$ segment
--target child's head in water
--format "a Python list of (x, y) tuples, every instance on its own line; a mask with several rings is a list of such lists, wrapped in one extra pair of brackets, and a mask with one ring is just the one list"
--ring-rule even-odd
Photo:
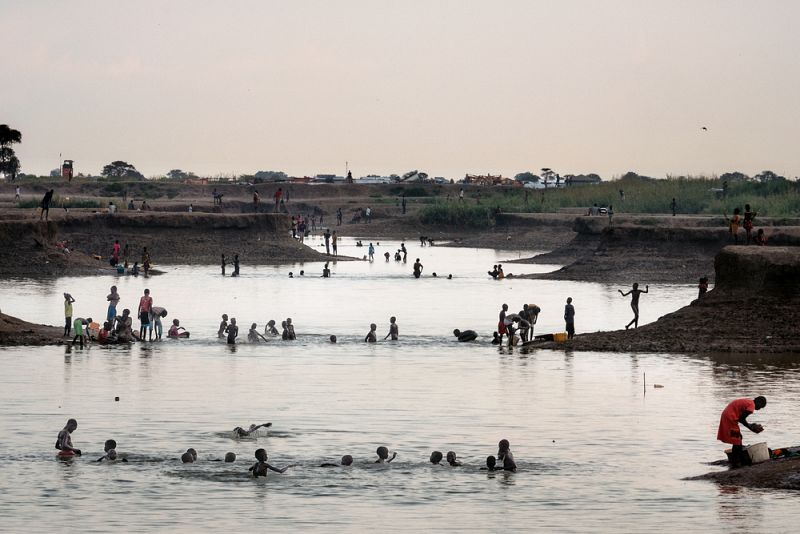
[(337, 341), (337, 337), (335, 335), (331, 335), (329, 339), (330, 341), (330, 343), (336, 343)]
[(222, 318), (225, 322), (226, 321), (228, 320), (228, 315), (226, 314), (222, 314)]
[(507, 439), (503, 439), (498, 443), (499, 455), (500, 455), (510, 449), (510, 445), (508, 440)]
[(116, 449), (117, 445), (116, 441), (112, 439), (110, 439), (105, 441), (104, 446), (104, 452), (108, 453), (110, 451)]
[(236, 457), (235, 453), (231, 452), (227, 452), (229, 453), (226, 453), (224, 461), (227, 463), (231, 463), (235, 462), (236, 458)]
[(495, 456), (491, 455), (489, 455), (486, 459), (486, 465), (489, 470), (494, 470), (496, 466), (496, 460)]
[(389, 451), (387, 447), (383, 446), (379, 446), (376, 451), (377, 454), (379, 458), (379, 460), (387, 460), (389, 455)]
[(461, 463), (457, 461), (456, 453), (453, 451), (449, 451), (446, 456), (446, 459), (448, 463), (452, 466), (456, 466), (461, 465)]
[(430, 456), (430, 462), (433, 464), (438, 465), (441, 461), (443, 458), (443, 454), (439, 451), (433, 451)]
[(182, 463), (193, 463), (196, 459), (196, 453), (193, 454), (194, 449), (188, 449), (186, 452), (181, 455), (181, 459)]
[(255, 451), (255, 458), (260, 462), (266, 462), (268, 458), (268, 456), (266, 450), (262, 448), (260, 448)]
[(350, 455), (344, 455), (341, 460), (341, 465), (346, 466), (348, 466), (352, 465), (353, 461), (353, 457)]

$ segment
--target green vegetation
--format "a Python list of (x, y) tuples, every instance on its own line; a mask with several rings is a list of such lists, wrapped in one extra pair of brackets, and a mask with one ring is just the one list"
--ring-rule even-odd
[[(94, 200), (82, 198), (75, 198), (61, 197), (57, 194), (54, 194), (50, 206), (51, 209), (60, 208), (85, 208), (92, 209), (101, 207), (100, 203)], [(22, 200), (18, 205), (19, 208), (38, 208), (41, 204), (41, 199), (28, 199), (26, 200)]]
[(678, 214), (728, 215), (737, 207), (742, 208), (749, 203), (761, 216), (780, 217), (795, 217), (800, 215), (800, 182), (780, 179), (763, 182), (753, 181), (729, 181), (727, 193), (723, 195), (723, 182), (719, 179), (683, 177), (658, 180), (638, 177), (633, 177), (592, 185), (576, 186), (556, 189), (490, 188), (465, 187), (465, 202), (437, 199), (435, 203), (420, 209), (420, 221), (427, 224), (465, 225), (475, 227), (485, 227), (493, 224), (493, 214), (498, 211), (506, 213), (544, 213), (573, 208), (587, 209), (595, 203), (603, 208), (613, 204), (615, 213), (670, 213), (672, 197), (676, 199)]

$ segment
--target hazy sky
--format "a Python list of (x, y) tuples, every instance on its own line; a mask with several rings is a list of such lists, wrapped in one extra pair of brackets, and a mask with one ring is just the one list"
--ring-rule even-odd
[(59, 164), (59, 153), (76, 161), (76, 172), (95, 173), (113, 159), (127, 160), (149, 177), (177, 167), (208, 176), (281, 169), (293, 175), (342, 174), (347, 160), (356, 176), (416, 170), (459, 179), (465, 172), (513, 174), (549, 166), (562, 173), (598, 172), (606, 178), (632, 170), (648, 175), (718, 173), (735, 169), (752, 174), (767, 168), (791, 177), (799, 175), (800, 67), (797, 25), (800, 20), (800, 1), (501, 0), (493, 1), (448, 0), (188, 1), (74, 1), (0, 0), (0, 121), (22, 131), (24, 140), (17, 150), (24, 172), (45, 173)]

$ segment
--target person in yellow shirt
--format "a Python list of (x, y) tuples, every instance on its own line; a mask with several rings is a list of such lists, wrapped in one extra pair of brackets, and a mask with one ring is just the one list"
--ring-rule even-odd
[(64, 295), (65, 300), (64, 303), (65, 325), (64, 330), (64, 337), (69, 337), (71, 332), (72, 322), (73, 309), (72, 304), (75, 300), (70, 294), (65, 292)]

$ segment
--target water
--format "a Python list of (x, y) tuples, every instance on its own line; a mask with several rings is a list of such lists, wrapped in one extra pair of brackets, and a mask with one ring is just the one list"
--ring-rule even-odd
[[(473, 328), (486, 336), (495, 326), (500, 303), (536, 302), (543, 309), (536, 332), (561, 331), (564, 298), (575, 298), (577, 331), (618, 328), (629, 320), (630, 308), (611, 285), (525, 280), (492, 281), (482, 272), (515, 254), (482, 250), (414, 247), (409, 259), (420, 256), (427, 272), (453, 273), (454, 280), (412, 279), (409, 265), (338, 262), (333, 279), (287, 279), (287, 271), (319, 273), (322, 266), (243, 267), (240, 279), (222, 278), (215, 267), (170, 267), (165, 275), (148, 279), (74, 278), (0, 281), (2, 310), (27, 319), (62, 324), (62, 291), (74, 294), (76, 315), (102, 317), (108, 286), (116, 280), (125, 306), (133, 308), (144, 287), (192, 332), (192, 339), (107, 348), (24, 347), (0, 349), (0, 451), (5, 457), (0, 484), (0, 529), (11, 531), (77, 530), (82, 531), (207, 531), (275, 527), (285, 530), (456, 530), (790, 532), (799, 515), (795, 493), (722, 488), (710, 483), (680, 480), (713, 469), (704, 463), (721, 458), (722, 445), (714, 441), (719, 413), (730, 398), (761, 393), (771, 401), (754, 419), (768, 427), (762, 437), (774, 446), (800, 444), (793, 409), (800, 397), (796, 363), (775, 359), (750, 365), (721, 357), (541, 351), (528, 355), (500, 352), (489, 344), (458, 344), (451, 335), (452, 328)], [(221, 312), (238, 317), (244, 335), (250, 322), (291, 316), (297, 324), (299, 341), (229, 347), (214, 338)], [(696, 290), (687, 286), (655, 286), (642, 299), (643, 323), (690, 302)], [(70, 464), (54, 460), (54, 437), (69, 416), (80, 421), (72, 440), (86, 455)], [(478, 469), (502, 437), (509, 439), (520, 469), (517, 473), (487, 473)], [(246, 475), (256, 447), (266, 447), (273, 465), (302, 464), (284, 474), (252, 481)], [(389, 315), (397, 315), (402, 343), (362, 344), (370, 322), (377, 322), (381, 339), (386, 334)], [(274, 425), (266, 437), (235, 441), (228, 433), (233, 426), (268, 421)], [(114, 437), (131, 463), (97, 464), (104, 440)], [(425, 462), (433, 449), (458, 452), (464, 468), (432, 467)], [(372, 466), (378, 444), (399, 452), (394, 464)], [(314, 467), (352, 453), (357, 465), (351, 469)], [(188, 446), (199, 450), (200, 463), (184, 466), (177, 459)], [(506, 271), (531, 272), (549, 267), (507, 264)], [(229, 450), (239, 455), (235, 464), (213, 463)], [(664, 389), (643, 388), (643, 374)], [(324, 342), (331, 332), (340, 337), (339, 345)], [(349, 255), (362, 250), (344, 245), (339, 251)]]

